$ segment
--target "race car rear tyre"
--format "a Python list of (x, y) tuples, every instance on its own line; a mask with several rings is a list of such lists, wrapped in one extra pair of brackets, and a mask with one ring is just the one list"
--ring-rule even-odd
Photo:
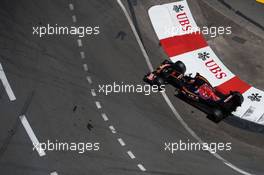
[(159, 86), (166, 84), (165, 83), (164, 79), (160, 77), (157, 77), (155, 80), (155, 84)]
[(186, 70), (186, 68), (185, 64), (181, 61), (178, 61), (173, 64), (173, 68), (177, 71), (182, 74), (185, 74)]
[(216, 123), (218, 123), (222, 120), (224, 119), (224, 115), (222, 111), (218, 109), (215, 109), (213, 110), (211, 115), (208, 115), (208, 118)]

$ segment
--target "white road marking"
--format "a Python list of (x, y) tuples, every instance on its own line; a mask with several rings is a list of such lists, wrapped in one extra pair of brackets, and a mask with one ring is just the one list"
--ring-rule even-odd
[(50, 175), (57, 175), (59, 174), (55, 171), (56, 172), (51, 172)]
[(77, 39), (78, 46), (81, 47), (83, 46), (82, 41), (81, 39)]
[(137, 165), (140, 170), (145, 172), (146, 171), (145, 167), (141, 164), (139, 164)]
[(92, 80), (90, 76), (87, 76), (86, 78), (90, 85), (91, 83), (92, 85)]
[(75, 15), (72, 16), (72, 20), (75, 24), (77, 21), (77, 19)]
[(115, 126), (110, 125), (112, 126), (109, 126), (109, 128), (113, 134), (116, 134), (117, 133), (114, 127)]
[(71, 2), (69, 5), (69, 8), (71, 11), (74, 10), (74, 6)]
[(119, 138), (117, 139), (121, 146), (125, 146), (126, 145), (122, 138)]
[(81, 51), (80, 54), (82, 59), (85, 59), (85, 52)]
[(23, 115), (19, 116), (19, 117), (25, 129), (33, 144), (34, 145), (38, 146), (37, 147), (37, 150), (39, 154), (39, 156), (45, 156), (46, 154), (44, 150), (40, 147), (40, 144), (30, 125), (25, 115)]
[(83, 64), (83, 68), (85, 72), (86, 71), (87, 73), (88, 69), (88, 65), (87, 64)]
[(136, 158), (134, 154), (133, 155), (132, 151), (127, 151), (127, 153), (131, 159), (135, 159)]
[(109, 120), (106, 114), (104, 113), (101, 114), (101, 115), (104, 120), (104, 121), (108, 121)]
[(94, 96), (95, 98), (96, 94), (96, 93), (94, 89), (91, 89), (91, 93), (93, 97)]
[[(131, 28), (134, 34), (137, 41), (142, 52), (146, 62), (150, 71), (153, 71), (153, 67), (150, 60), (148, 55), (138, 34), (132, 20), (131, 19), (128, 12), (127, 11), (121, 0), (117, 0), (117, 2), (121, 8), (126, 17)], [(193, 131), (183, 119), (174, 107), (165, 92), (162, 92), (162, 95), (168, 105), (172, 111), (174, 115), (181, 124), (192, 136), (194, 138), (201, 144), (203, 144), (204, 143), (202, 139)], [(223, 162), (224, 164), (228, 166), (232, 169), (242, 174), (247, 175), (254, 175), (252, 174), (247, 172), (237, 167), (216, 153), (212, 153), (212, 150), (209, 150), (210, 153), (219, 160)]]
[(8, 81), (2, 66), (0, 62), (0, 78), (5, 89), (10, 100), (11, 101), (15, 101), (16, 99), (15, 95), (14, 94)]
[(101, 105), (100, 102), (96, 101), (95, 103), (97, 108), (100, 109), (103, 107)]

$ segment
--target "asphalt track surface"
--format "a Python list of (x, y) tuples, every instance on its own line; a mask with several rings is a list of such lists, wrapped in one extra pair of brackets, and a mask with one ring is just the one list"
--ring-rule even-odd
[[(0, 60), (10, 84), (18, 100), (10, 102), (3, 86), (1, 86), (0, 113), (0, 138), (1, 142), (0, 153), (0, 174), (16, 175), (42, 175), (54, 172), (65, 175), (104, 174), (110, 175), (149, 174), (180, 175), (201, 174), (239, 174), (205, 151), (179, 151), (173, 154), (164, 151), (164, 142), (192, 141), (196, 142), (176, 119), (160, 94), (152, 94), (148, 96), (141, 94), (121, 93), (106, 96), (97, 92), (99, 84), (110, 84), (114, 82), (125, 82), (129, 84), (143, 84), (142, 77), (148, 70), (145, 60), (126, 19), (116, 1), (91, 0), (67, 1), (36, 1), (26, 0), (6, 1), (1, 2), (0, 13), (1, 28), (0, 37)], [(263, 39), (244, 29), (229, 18), (225, 17), (202, 1), (190, 0), (189, 4), (198, 25), (231, 25), (233, 34), (229, 36), (219, 36), (215, 38), (206, 37), (216, 53), (229, 68), (244, 80), (259, 88), (264, 90), (263, 70), (264, 60)], [(219, 152), (220, 155), (238, 167), (252, 174), (263, 174), (264, 146), (263, 134), (252, 132), (224, 122), (216, 124), (207, 119), (204, 114), (178, 99), (173, 97), (173, 89), (167, 87), (167, 93), (176, 109), (197, 135), (207, 142), (232, 142), (232, 152)], [(160, 47), (147, 15), (147, 10), (150, 6), (170, 1), (124, 1), (126, 9), (130, 11), (152, 63), (155, 67), (166, 57)], [(46, 152), (46, 156), (40, 157), (36, 151), (32, 151), (32, 143), (19, 119), (20, 114), (25, 114), (40, 143), (49, 140), (57, 140), (69, 142), (100, 142), (100, 150), (81, 154), (74, 152)], [(55, 36), (39, 38), (32, 35), (32, 26), (52, 24), (83, 26), (100, 25), (100, 35), (81, 38), (83, 46), (79, 47), (76, 36)], [(95, 98), (91, 93), (91, 89), (95, 89), (97, 94)], [(116, 133), (111, 132), (108, 126), (114, 126)], [(80, 51), (85, 51), (85, 59), (81, 58)], [(107, 122), (102, 117), (102, 112), (108, 116)], [(118, 138), (122, 138), (125, 147), (119, 143)], [(74, 6), (74, 10), (68, 9), (71, 2)], [(101, 108), (95, 105), (96, 101), (100, 102)], [(139, 169), (138, 164), (142, 165), (146, 170)], [(126, 151), (131, 151), (135, 157), (129, 155)], [(72, 15), (76, 15), (76, 22), (73, 21)], [(84, 67), (84, 63), (88, 66), (88, 70)], [(87, 81), (87, 75), (92, 79)], [(124, 34), (123, 38), (117, 34)]]

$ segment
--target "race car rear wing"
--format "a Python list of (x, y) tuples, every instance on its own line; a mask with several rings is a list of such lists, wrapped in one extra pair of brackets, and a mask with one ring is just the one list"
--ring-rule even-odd
[(196, 24), (186, 1), (187, 0), (183, 0), (177, 2), (154, 6), (149, 9), (149, 16), (160, 43), (166, 54), (170, 57), (173, 62), (180, 60), (185, 63), (187, 70), (186, 74), (194, 74), (199, 73), (209, 80), (209, 82), (221, 92), (227, 94), (231, 91), (237, 91), (243, 94), (244, 100), (243, 104), (232, 114), (243, 119), (259, 124), (264, 125), (264, 92), (251, 86), (232, 73), (221, 61), (207, 43)]

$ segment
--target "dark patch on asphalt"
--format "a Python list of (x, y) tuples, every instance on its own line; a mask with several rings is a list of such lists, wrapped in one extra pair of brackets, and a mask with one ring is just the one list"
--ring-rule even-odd
[(233, 38), (232, 36), (232, 40), (233, 40), (241, 44), (244, 44), (247, 40), (238, 36), (234, 36)]
[(73, 111), (74, 113), (77, 109), (77, 105), (75, 105), (73, 109)]
[(117, 39), (120, 38), (121, 40), (125, 40), (123, 39), (125, 38), (127, 34), (123, 31), (119, 31), (115, 38)]
[(91, 121), (90, 119), (89, 121), (86, 127), (88, 127), (86, 128), (90, 131), (94, 128), (92, 124), (90, 123)]

